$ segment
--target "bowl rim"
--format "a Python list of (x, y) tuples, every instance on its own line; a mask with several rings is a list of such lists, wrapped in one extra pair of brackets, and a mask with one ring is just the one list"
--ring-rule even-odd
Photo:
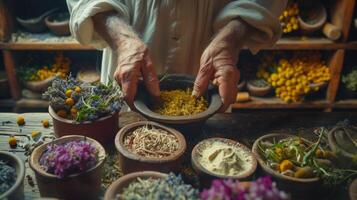
[(274, 138), (278, 137), (283, 138), (294, 138), (298, 137), (298, 136), (290, 134), (270, 133), (265, 135), (264, 135), (255, 140), (252, 147), (252, 151), (256, 158), (259, 164), (265, 173), (267, 173), (275, 178), (282, 180), (287, 180), (292, 182), (301, 183), (311, 183), (320, 181), (320, 178), (317, 177), (313, 178), (300, 178), (290, 177), (279, 173), (267, 166), (262, 156), (260, 155), (258, 146), (259, 142), (269, 138)]
[(112, 113), (107, 116), (102, 117), (94, 121), (88, 121), (78, 122), (74, 120), (66, 119), (59, 116), (58, 116), (51, 106), (49, 106), (48, 111), (49, 115), (54, 119), (63, 123), (72, 124), (82, 124), (80, 125), (87, 124), (91, 124), (100, 122), (108, 119), (109, 118), (114, 117), (119, 114), (119, 111)]
[(121, 177), (112, 183), (105, 192), (104, 196), (104, 200), (111, 199), (111, 197), (119, 186), (125, 181), (130, 181), (129, 185), (132, 181), (136, 181), (133, 179), (136, 179), (140, 177), (150, 177), (158, 179), (167, 177), (168, 175), (168, 174), (155, 171), (141, 171), (139, 172), (135, 172), (127, 174)]
[[(137, 94), (134, 101), (134, 106), (136, 110), (147, 118), (156, 121), (172, 124), (183, 124), (200, 121), (203, 119), (208, 118), (216, 113), (221, 107), (223, 103), (217, 91), (214, 90), (213, 84), (209, 83), (208, 87), (207, 92), (211, 92), (211, 97), (210, 95), (211, 100), (206, 110), (202, 112), (195, 114), (187, 116), (169, 116), (161, 115), (151, 110), (139, 97), (139, 100)], [(171, 74), (166, 76), (168, 80), (173, 79), (179, 79), (179, 81), (188, 82), (194, 83), (195, 79), (193, 76), (178, 74)], [(140, 93), (139, 89), (137, 93)]]
[[(115, 144), (115, 148), (125, 157), (136, 161), (153, 164), (170, 162), (179, 158), (184, 154), (187, 148), (187, 145), (186, 140), (183, 134), (176, 130), (172, 128), (167, 127), (158, 123), (150, 121), (138, 121), (140, 122), (135, 122), (127, 125), (120, 129), (118, 133), (116, 134), (114, 142)], [(178, 139), (179, 147), (176, 151), (169, 156), (163, 157), (162, 158), (148, 157), (141, 156), (130, 151), (124, 146), (123, 140), (126, 135), (132, 131), (132, 130), (145, 125), (150, 125), (164, 130), (170, 132), (168, 133), (172, 134)]]
[(269, 84), (268, 86), (260, 87), (256, 86), (250, 82), (254, 80), (248, 80), (247, 83), (247, 89), (250, 90), (261, 91), (259, 92), (264, 91), (270, 91), (272, 88), (272, 86), (267, 82)]
[(315, 2), (315, 3), (319, 10), (321, 17), (321, 18), (317, 23), (311, 24), (310, 24), (306, 21), (304, 19), (303, 20), (299, 14), (298, 16), (298, 20), (301, 27), (306, 27), (304, 28), (312, 29), (314, 30), (319, 28), (323, 26), (327, 19), (327, 11), (325, 6), (320, 2)]
[(6, 158), (7, 156), (7, 160), (11, 160), (11, 159), (15, 162), (18, 167), (18, 169), (15, 168), (17, 166), (12, 166), (14, 167), (16, 171), (16, 175), (17, 175), (15, 183), (11, 186), (9, 190), (4, 193), (0, 195), (0, 199), (2, 199), (8, 196), (16, 190), (22, 183), (24, 179), (25, 175), (25, 165), (23, 161), (16, 155), (13, 153), (2, 151), (0, 151), (0, 154), (5, 155)]
[[(106, 152), (103, 146), (97, 141), (91, 138), (86, 136), (76, 135), (66, 135), (49, 142), (42, 144), (35, 148), (29, 157), (28, 162), (30, 167), (35, 173), (47, 178), (59, 180), (64, 180), (78, 177), (79, 176), (89, 173), (104, 164), (104, 162), (106, 159)], [(53, 174), (49, 173), (42, 169), (39, 163), (39, 160), (36, 160), (36, 158), (40, 159), (40, 158), (45, 151), (47, 146), (51, 144), (52, 143), (59, 143), (59, 144), (79, 139), (84, 139), (84, 138), (88, 141), (98, 149), (98, 160), (95, 166), (83, 172), (79, 173), (72, 174), (63, 178), (60, 178)], [(35, 156), (38, 155), (40, 156)]]
[(59, 26), (68, 25), (70, 20), (69, 18), (66, 20), (58, 22), (54, 22), (49, 19), (59, 14), (68, 14), (70, 16), (68, 12), (55, 12), (45, 17), (45, 22), (47, 26)]
[[(226, 179), (244, 179), (250, 177), (256, 170), (258, 163), (257, 165), (257, 160), (252, 152), (248, 147), (241, 143), (237, 141), (231, 139), (219, 137), (212, 137), (203, 140), (196, 144), (193, 149), (191, 153), (191, 162), (193, 166), (197, 166), (194, 168), (198, 168), (198, 170), (213, 177), (221, 178)], [(234, 144), (234, 146), (235, 146), (242, 149), (247, 153), (249, 154), (252, 159), (252, 164), (251, 168), (244, 173), (238, 176), (220, 175), (207, 170), (205, 167), (203, 167), (197, 159), (198, 150), (199, 146), (212, 141), (220, 141), (226, 143)]]

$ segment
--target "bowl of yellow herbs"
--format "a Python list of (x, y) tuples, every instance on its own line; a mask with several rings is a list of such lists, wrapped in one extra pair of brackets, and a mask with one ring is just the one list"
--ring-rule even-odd
[(218, 111), (222, 104), (222, 101), (217, 91), (211, 83), (204, 95), (198, 98), (192, 97), (192, 91), (194, 84), (195, 78), (191, 76), (181, 75), (166, 75), (160, 79), (160, 88), (161, 92), (159, 101), (148, 98), (150, 96), (144, 87), (140, 86), (134, 102), (135, 109), (147, 118), (153, 121), (173, 125), (201, 123), (205, 122), (210, 117)]

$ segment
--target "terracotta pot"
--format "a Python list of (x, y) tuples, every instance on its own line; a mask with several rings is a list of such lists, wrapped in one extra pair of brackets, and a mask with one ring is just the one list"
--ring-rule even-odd
[[(140, 171), (154, 171), (165, 172), (167, 173), (172, 171), (177, 172), (180, 166), (183, 159), (183, 155), (186, 149), (186, 142), (184, 136), (179, 132), (173, 129), (164, 126), (154, 122), (146, 121), (141, 121), (124, 126), (118, 133), (115, 138), (115, 145), (118, 152), (120, 166), (124, 174)], [(133, 131), (138, 128), (147, 125), (152, 126), (156, 128), (162, 129), (172, 134), (178, 139), (179, 145), (179, 149), (171, 155), (166, 157), (160, 158), (150, 158), (141, 156), (131, 152), (124, 146), (124, 139), (127, 134)]]
[[(29, 161), (29, 165), (31, 169), (35, 172), (36, 181), (37, 181), (41, 197), (53, 197), (63, 199), (97, 199), (100, 193), (101, 185), (101, 180), (102, 170), (105, 159), (106, 153), (102, 145), (98, 142), (90, 138), (77, 135), (69, 135), (61, 138), (55, 139), (54, 141), (40, 145), (41, 146), (36, 147), (30, 156)], [(77, 174), (73, 174), (67, 177), (63, 178), (59, 178), (53, 174), (48, 173), (44, 170), (42, 168), (39, 162), (40, 158), (47, 149), (47, 146), (53, 144), (62, 144), (70, 141), (77, 140), (83, 140), (84, 138), (97, 148), (99, 152), (98, 156), (99, 160), (95, 166), (85, 172)]]
[(357, 200), (357, 179), (355, 179), (351, 184), (349, 187), (349, 195), (351, 200)]
[[(69, 17), (70, 19), (69, 13), (56, 13), (51, 15), (50, 15), (45, 18), (45, 22), (47, 27), (56, 35), (61, 36), (65, 36), (70, 35), (69, 22)], [(62, 21), (56, 22), (54, 21), (56, 17), (66, 18)]]
[(24, 185), (23, 185), (25, 173), (25, 166), (23, 161), (17, 156), (13, 153), (1, 151), (0, 154), (0, 160), (4, 160), (5, 161), (13, 167), (15, 168), (17, 177), (15, 182), (11, 187), (9, 190), (2, 194), (0, 194), (0, 199), (5, 199), (14, 200), (23, 199), (24, 195)]
[[(193, 168), (197, 174), (199, 178), (201, 187), (209, 187), (212, 181), (213, 180), (218, 178), (219, 179), (231, 179), (248, 180), (252, 175), (255, 171), (257, 167), (257, 161), (254, 156), (250, 149), (240, 143), (236, 141), (224, 138), (215, 138), (217, 137), (213, 138), (206, 139), (198, 143), (193, 149), (191, 155), (191, 161)], [(215, 141), (221, 141), (221, 142), (229, 144), (238, 148), (246, 152), (250, 156), (252, 160), (251, 164), (251, 168), (244, 173), (238, 176), (231, 176), (219, 175), (208, 170), (201, 165), (199, 161), (200, 153), (203, 149), (205, 144)]]
[(311, 33), (318, 30), (322, 28), (322, 27), (325, 23), (327, 19), (327, 13), (326, 9), (322, 3), (318, 1), (304, 1), (304, 3), (300, 3), (300, 10), (302, 10), (305, 12), (309, 12), (314, 14), (313, 18), (309, 19), (303, 19), (299, 14), (298, 19), (299, 25), (301, 30), (306, 33)]
[(57, 137), (61, 137), (67, 135), (81, 135), (89, 137), (94, 139), (98, 141), (102, 144), (106, 144), (107, 143), (112, 142), (115, 137), (115, 134), (118, 132), (119, 128), (118, 112), (108, 116), (99, 119), (93, 122), (89, 121), (81, 122), (81, 123), (71, 120), (63, 118), (57, 115), (50, 105), (49, 108), (49, 113), (52, 118), (53, 124), (54, 133)]
[[(148, 97), (150, 96), (143, 85), (140, 85), (134, 102), (135, 109), (141, 114), (148, 119), (153, 121), (170, 125), (180, 125), (185, 124), (189, 125), (196, 124), (202, 124), (210, 117), (217, 112), (222, 105), (221, 97), (219, 95), (216, 89), (210, 84), (207, 91), (204, 96), (208, 102), (208, 108), (204, 111), (200, 113), (188, 116), (165, 116), (154, 112), (150, 109), (153, 103)], [(185, 90), (188, 88), (193, 88), (193, 86), (195, 79), (194, 77), (183, 75), (169, 75), (160, 82), (160, 88), (163, 90), (184, 89)]]
[(256, 86), (250, 81), (248, 81), (247, 84), (247, 88), (249, 92), (250, 95), (253, 96), (259, 97), (263, 97), (267, 95), (271, 92), (272, 88), (270, 85), (264, 87), (260, 87)]
[(164, 178), (168, 175), (167, 174), (151, 171), (143, 171), (141, 172), (132, 173), (121, 177), (117, 180), (111, 184), (105, 193), (104, 200), (111, 200), (116, 199), (116, 196), (121, 193), (124, 188), (128, 187), (130, 183), (137, 180), (137, 178), (145, 179), (152, 178), (157, 179)]
[(299, 178), (291, 177), (283, 175), (276, 171), (272, 169), (267, 165), (265, 160), (260, 151), (258, 145), (262, 141), (268, 141), (272, 142), (287, 138), (296, 137), (298, 136), (284, 134), (269, 134), (261, 137), (256, 140), (253, 145), (252, 150), (257, 159), (259, 164), (264, 172), (268, 175), (273, 177), (277, 182), (279, 188), (291, 194), (293, 198), (291, 199), (305, 199), (316, 198), (318, 194), (321, 190), (322, 184), (321, 180), (318, 178)]
[(26, 88), (34, 92), (36, 92), (40, 93), (44, 92), (49, 88), (47, 87), (51, 86), (52, 82), (55, 78), (55, 76), (53, 76), (41, 81), (25, 81), (24, 84), (25, 88)]

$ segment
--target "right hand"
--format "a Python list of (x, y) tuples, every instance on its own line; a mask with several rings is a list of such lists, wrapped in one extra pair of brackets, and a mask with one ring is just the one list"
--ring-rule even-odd
[(121, 42), (117, 49), (118, 53), (117, 68), (114, 74), (114, 77), (121, 86), (124, 94), (124, 98), (127, 103), (129, 107), (133, 109), (133, 102), (137, 91), (138, 81), (142, 78), (147, 89), (150, 95), (155, 98), (158, 98), (160, 95), (159, 83), (155, 69), (154, 69), (152, 61), (148, 53), (148, 48), (140, 39), (136, 38), (129, 38)]

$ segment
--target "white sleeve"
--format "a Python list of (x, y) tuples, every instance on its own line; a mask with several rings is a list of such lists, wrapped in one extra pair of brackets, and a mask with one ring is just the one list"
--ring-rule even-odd
[(130, 22), (130, 17), (128, 9), (124, 3), (122, 3), (118, 0), (67, 0), (67, 4), (69, 9), (70, 15), (70, 29), (72, 34), (79, 43), (88, 45), (92, 45), (97, 48), (104, 48), (108, 46), (105, 42), (94, 29), (93, 22), (91, 17), (98, 13), (107, 11), (111, 10), (115, 10), (123, 21)]
[(234, 0), (228, 4), (220, 11), (215, 19), (213, 26), (215, 32), (225, 26), (229, 21), (239, 18), (245, 21), (249, 25), (254, 28), (254, 32), (250, 33), (250, 35), (245, 44), (253, 53), (257, 53), (261, 48), (268, 47), (272, 45), (280, 38), (281, 34), (281, 28), (279, 20), (279, 16), (282, 12), (287, 4), (287, 0)]

